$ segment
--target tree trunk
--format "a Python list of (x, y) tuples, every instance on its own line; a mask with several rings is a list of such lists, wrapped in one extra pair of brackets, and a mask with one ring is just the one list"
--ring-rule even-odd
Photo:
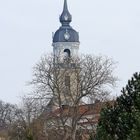
[(73, 129), (75, 130), (72, 130), (71, 136), (71, 140), (76, 140), (76, 128)]
[(68, 140), (69, 135), (68, 132), (65, 132), (63, 139), (64, 140)]

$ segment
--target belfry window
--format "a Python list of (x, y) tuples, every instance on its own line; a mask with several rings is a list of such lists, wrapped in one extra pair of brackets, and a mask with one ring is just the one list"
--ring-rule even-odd
[(69, 49), (65, 49), (64, 51), (65, 55), (65, 57), (70, 58), (71, 57), (71, 53)]

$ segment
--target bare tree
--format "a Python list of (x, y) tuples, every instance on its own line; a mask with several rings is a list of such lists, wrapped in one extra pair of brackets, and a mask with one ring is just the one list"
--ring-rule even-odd
[[(19, 108), (19, 106), (8, 103), (6, 103), (2, 101), (0, 101), (0, 137), (3, 137), (10, 140), (30, 140), (34, 138), (38, 135), (38, 131), (39, 131), (41, 127), (37, 125), (39, 117), (42, 113), (43, 111), (44, 110), (39, 107), (41, 107), (38, 103), (38, 101), (28, 97), (23, 97), (22, 100), (22, 104)], [(39, 120), (40, 122), (42, 121), (40, 120)]]
[[(54, 63), (53, 55), (49, 56), (45, 56), (41, 58), (40, 62), (34, 67), (33, 78), (31, 83), (34, 87), (36, 92), (35, 97), (39, 99), (47, 99), (51, 100), (51, 103), (55, 109), (59, 109), (59, 118), (53, 116), (56, 114), (49, 115), (48, 123), (52, 125), (53, 128), (62, 136), (63, 140), (72, 139), (70, 140), (75, 140), (77, 131), (80, 127), (78, 125), (79, 120), (84, 116), (86, 112), (80, 113), (79, 110), (79, 106), (83, 104), (88, 104), (87, 99), (91, 99), (95, 101), (97, 99), (105, 99), (109, 94), (111, 88), (115, 86), (115, 83), (117, 79), (113, 74), (114, 68), (114, 62), (109, 58), (101, 56), (94, 56), (88, 55), (77, 58), (66, 60), (66, 59), (61, 63)], [(63, 109), (64, 105), (67, 106), (67, 111)], [(47, 131), (49, 131), (50, 126), (48, 127), (46, 126)], [(60, 129), (63, 132), (59, 133)], [(50, 122), (51, 119), (51, 123)]]
[(2, 101), (0, 101), (0, 132), (1, 132), (6, 135), (4, 137), (8, 139), (11, 139), (13, 135), (12, 133), (13, 129), (13, 126), (16, 124), (17, 127), (17, 122), (19, 122), (23, 116), (21, 114), (21, 110), (16, 106), (18, 105), (9, 104), (11, 103), (6, 103)]
[(17, 115), (16, 117), (17, 111), (17, 106), (9, 103), (6, 103), (2, 101), (0, 101), (0, 129), (4, 129), (4, 128), (8, 129), (8, 127), (12, 125), (17, 119)]

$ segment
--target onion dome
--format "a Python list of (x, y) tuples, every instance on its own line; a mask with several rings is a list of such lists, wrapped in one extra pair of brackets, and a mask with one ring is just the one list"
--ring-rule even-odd
[(68, 10), (67, 1), (68, 0), (64, 0), (64, 4), (63, 11), (60, 17), (60, 21), (62, 25), (55, 33), (53, 37), (53, 43), (60, 42), (79, 42), (79, 36), (78, 32), (77, 32), (69, 25), (72, 20), (72, 17)]

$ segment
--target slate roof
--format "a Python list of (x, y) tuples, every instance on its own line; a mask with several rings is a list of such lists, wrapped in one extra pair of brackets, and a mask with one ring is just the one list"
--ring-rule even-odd
[[(60, 21), (62, 25), (55, 33), (53, 37), (53, 43), (60, 42), (79, 42), (79, 35), (77, 31), (76, 31), (69, 25), (72, 20), (72, 17), (68, 10), (67, 1), (68, 0), (64, 0), (64, 6), (63, 11), (60, 17)], [(65, 38), (65, 34), (66, 34), (70, 37), (66, 38)]]

